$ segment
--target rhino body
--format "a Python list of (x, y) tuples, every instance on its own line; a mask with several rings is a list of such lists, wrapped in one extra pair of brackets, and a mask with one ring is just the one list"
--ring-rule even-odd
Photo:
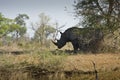
[(59, 40), (56, 41), (58, 42), (54, 42), (53, 40), (53, 42), (59, 49), (63, 47), (67, 42), (71, 42), (73, 46), (75, 54), (78, 50), (83, 51), (95, 51), (94, 47), (95, 48), (97, 48), (97, 44), (102, 40), (103, 36), (103, 34), (101, 30), (100, 29), (88, 28), (81, 28), (73, 27), (68, 29), (63, 33), (61, 33), (61, 36)]

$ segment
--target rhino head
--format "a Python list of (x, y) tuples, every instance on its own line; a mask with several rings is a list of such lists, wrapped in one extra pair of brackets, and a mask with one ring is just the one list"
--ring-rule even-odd
[(63, 47), (66, 43), (67, 42), (66, 39), (65, 34), (60, 32), (61, 34), (61, 36), (59, 40), (55, 41), (52, 40), (52, 41), (59, 49)]

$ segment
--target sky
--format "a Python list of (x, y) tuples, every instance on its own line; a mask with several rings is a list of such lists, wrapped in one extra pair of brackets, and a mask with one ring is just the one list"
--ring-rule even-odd
[[(30, 18), (28, 22), (27, 20), (27, 25), (28, 29), (27, 33), (31, 36), (33, 36), (33, 33), (30, 27), (31, 27), (31, 22), (35, 23), (39, 21), (39, 17), (37, 16), (41, 13), (44, 13), (50, 17), (52, 22), (58, 22), (59, 26), (65, 25), (66, 26), (62, 29), (63, 31), (70, 27), (71, 27), (77, 24), (78, 22), (79, 21), (75, 20), (73, 14), (74, 16), (73, 11), (74, 13), (73, 8), (73, 1), (75, 0), (0, 0), (0, 12), (6, 17), (10, 18), (14, 18), (19, 14), (23, 14), (23, 13), (27, 14)], [(67, 12), (66, 10), (67, 8)]]

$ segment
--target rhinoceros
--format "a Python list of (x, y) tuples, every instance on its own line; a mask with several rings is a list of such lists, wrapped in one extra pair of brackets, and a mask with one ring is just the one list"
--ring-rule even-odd
[(63, 33), (59, 32), (61, 33), (61, 36), (59, 40), (56, 41), (58, 42), (52, 41), (59, 49), (63, 47), (67, 42), (71, 42), (73, 46), (75, 54), (78, 50), (85, 51), (90, 51), (94, 49), (90, 48), (94, 46), (97, 47), (97, 43), (102, 40), (103, 36), (103, 34), (101, 30), (100, 29), (88, 28), (83, 28), (73, 27), (68, 29)]

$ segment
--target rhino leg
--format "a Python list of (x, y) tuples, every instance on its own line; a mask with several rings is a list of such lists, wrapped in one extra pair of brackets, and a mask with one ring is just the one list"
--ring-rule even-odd
[(78, 51), (79, 46), (77, 41), (72, 41), (72, 44), (74, 49), (74, 53), (77, 53)]

